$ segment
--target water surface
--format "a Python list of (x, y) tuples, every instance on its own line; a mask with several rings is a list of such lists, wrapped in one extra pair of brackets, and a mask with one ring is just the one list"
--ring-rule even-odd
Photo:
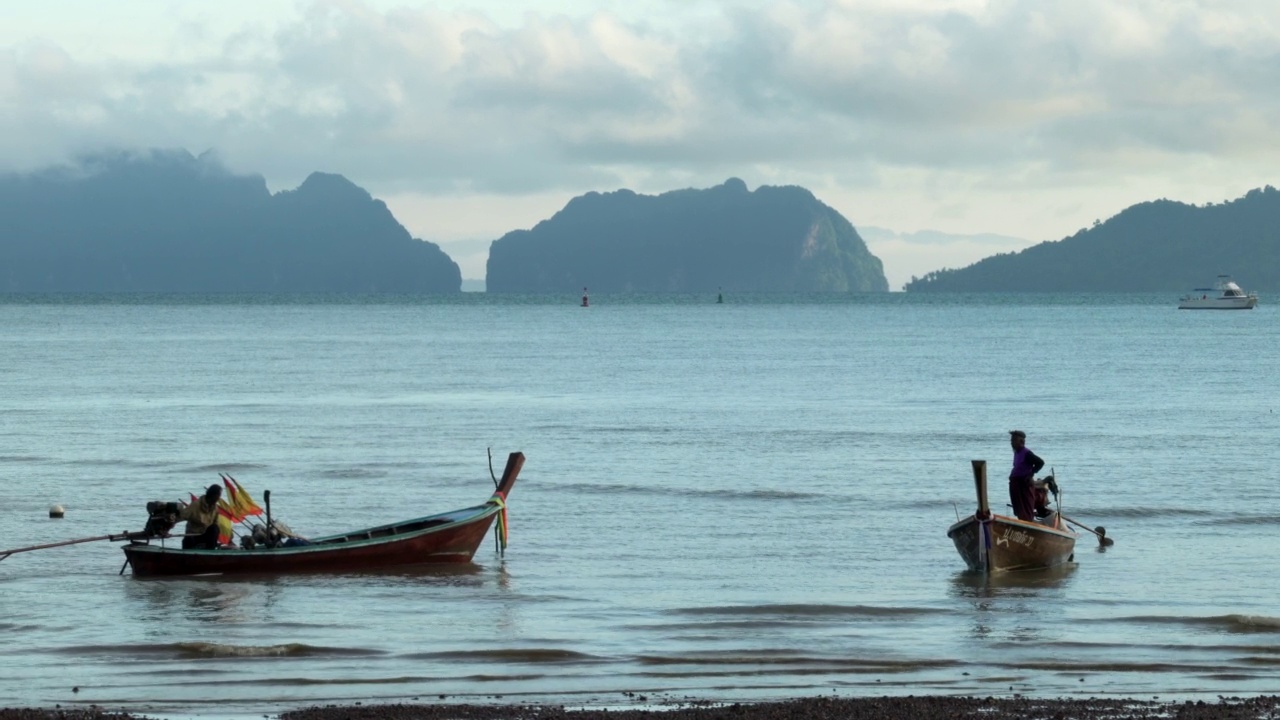
[[(498, 472), (508, 451), (523, 450), (528, 461), (511, 498), (511, 545), (503, 559), (486, 542), (471, 567), (332, 576), (140, 580), (120, 574), (120, 548), (105, 542), (11, 556), (0, 567), (0, 706), (94, 703), (156, 713), (196, 715), (271, 712), (303, 704), (373, 700), (540, 701), (608, 705), (655, 698), (755, 699), (826, 693), (1208, 696), (1274, 692), (1280, 663), (1279, 511), (1271, 492), (1280, 458), (1280, 332), (1272, 306), (1236, 313), (1178, 313), (1171, 298), (1148, 296), (728, 296), (723, 306), (701, 297), (594, 296), (587, 310), (574, 297), (350, 298), (15, 297), (0, 305), (0, 529), (6, 548), (140, 528), (146, 500), (186, 498), (229, 471), (300, 533), (319, 535), (477, 504), (491, 492), (485, 449), (492, 446)], [(1082, 536), (1075, 565), (1062, 572), (993, 580), (967, 575), (944, 530), (973, 506), (969, 459), (989, 459), (995, 506), (1002, 507), (1012, 427), (1057, 471), (1068, 515), (1108, 529), (1113, 548)], [(46, 518), (53, 502), (66, 506), (65, 520)]]

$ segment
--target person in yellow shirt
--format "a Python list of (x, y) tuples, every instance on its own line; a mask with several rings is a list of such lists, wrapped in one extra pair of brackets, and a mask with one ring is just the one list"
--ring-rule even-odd
[(221, 485), (215, 484), (209, 486), (205, 494), (196, 501), (182, 508), (177, 519), (187, 521), (182, 549), (216, 549), (218, 545), (218, 505), (222, 490)]

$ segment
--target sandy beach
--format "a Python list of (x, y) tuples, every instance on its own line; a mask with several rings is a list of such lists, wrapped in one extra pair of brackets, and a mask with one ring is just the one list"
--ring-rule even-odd
[[(695, 703), (664, 709), (568, 709), (558, 706), (498, 704), (491, 705), (429, 704), (358, 705), (311, 707), (278, 714), (279, 720), (596, 720), (638, 720), (659, 717), (670, 720), (1023, 720), (1143, 720), (1161, 718), (1184, 720), (1275, 720), (1280, 717), (1280, 696), (1220, 699), (1214, 702), (1200, 701), (1169, 702), (1131, 699), (1069, 699), (922, 697), (909, 696), (881, 698), (808, 698), (777, 702), (726, 704)], [(100, 708), (0, 709), (0, 720), (144, 720), (149, 716), (115, 712)]]

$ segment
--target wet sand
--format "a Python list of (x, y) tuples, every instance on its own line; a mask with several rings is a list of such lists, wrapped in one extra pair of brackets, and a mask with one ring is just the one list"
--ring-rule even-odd
[[(912, 696), (880, 698), (810, 698), (779, 702), (730, 704), (694, 703), (655, 709), (568, 709), (559, 706), (504, 704), (483, 705), (435, 704), (351, 705), (314, 707), (284, 712), (278, 720), (594, 720), (601, 717), (611, 720), (913, 720), (1144, 720), (1157, 718), (1183, 720), (1280, 720), (1280, 696), (1220, 699), (1216, 701), (1163, 702), (1156, 700), (1110, 699), (1068, 699), (925, 697)], [(96, 709), (53, 709), (0, 709), (0, 720), (144, 720), (147, 716)]]

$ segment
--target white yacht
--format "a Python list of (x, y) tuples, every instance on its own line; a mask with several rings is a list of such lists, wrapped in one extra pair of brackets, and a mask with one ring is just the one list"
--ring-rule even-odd
[(1219, 275), (1214, 289), (1200, 288), (1181, 298), (1178, 305), (1178, 309), (1252, 309), (1258, 304), (1257, 292), (1245, 292), (1226, 275)]

